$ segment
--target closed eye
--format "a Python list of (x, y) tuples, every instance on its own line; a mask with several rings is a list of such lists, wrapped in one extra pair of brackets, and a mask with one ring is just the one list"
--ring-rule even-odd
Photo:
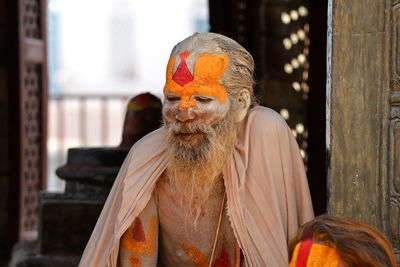
[(173, 102), (180, 101), (181, 98), (177, 96), (166, 96), (166, 98), (169, 102)]
[(203, 103), (207, 103), (212, 101), (212, 99), (210, 98), (197, 96), (196, 95), (195, 100), (200, 102)]

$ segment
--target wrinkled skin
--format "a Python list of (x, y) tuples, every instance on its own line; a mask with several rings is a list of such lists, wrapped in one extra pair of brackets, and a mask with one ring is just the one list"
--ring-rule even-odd
[[(163, 110), (163, 116), (166, 123), (178, 122), (182, 124), (202, 124), (207, 126), (211, 126), (222, 120), (226, 115), (229, 110), (229, 101), (225, 101), (222, 105), (218, 103), (218, 99), (214, 97), (205, 95), (192, 95), (191, 98), (196, 102), (196, 106), (186, 109), (180, 109), (179, 104), (181, 97), (175, 93), (165, 92), (165, 96)], [(202, 133), (191, 133), (182, 132), (175, 135), (183, 141), (191, 142), (194, 146), (202, 136)]]
[[(154, 197), (157, 205), (160, 228), (158, 265), (163, 266), (208, 266), (208, 262), (211, 254), (221, 208), (221, 203), (224, 190), (222, 178), (219, 180), (209, 198), (202, 206), (200, 215), (195, 228), (192, 222), (185, 219), (185, 209), (188, 202), (184, 195), (177, 195), (169, 183), (167, 178), (163, 175), (160, 179), (155, 190)], [(219, 266), (233, 267), (238, 255), (236, 251), (236, 241), (226, 210), (226, 203), (223, 215), (215, 253), (213, 262), (215, 267), (216, 261), (229, 261), (230, 265), (216, 265)], [(200, 264), (193, 264), (196, 262)]]

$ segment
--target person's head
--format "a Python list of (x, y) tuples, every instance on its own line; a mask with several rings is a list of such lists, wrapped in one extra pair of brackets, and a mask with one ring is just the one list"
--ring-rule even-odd
[(155, 130), (161, 126), (161, 114), (162, 104), (159, 98), (149, 93), (144, 93), (136, 96), (131, 99), (128, 104), (124, 122), (122, 140), (119, 146), (120, 147), (128, 149), (131, 148), (134, 143), (147, 134)]
[[(214, 33), (195, 33), (195, 34), (183, 40), (174, 47), (171, 53), (167, 68), (166, 79), (166, 83), (164, 89), (165, 100), (164, 115), (168, 121), (176, 118), (169, 119), (167, 112), (177, 104), (180, 110), (184, 111), (188, 111), (197, 106), (198, 102), (204, 103), (200, 99), (195, 96), (201, 95), (213, 100), (207, 107), (214, 107), (214, 101), (218, 103), (219, 108), (214, 111), (225, 113), (230, 106), (242, 102), (246, 103), (236, 109), (247, 111), (248, 107), (255, 102), (253, 92), (254, 80), (253, 76), (254, 68), (254, 62), (252, 56), (239, 44), (235, 41), (225, 36)], [(236, 119), (240, 121), (244, 117), (240, 116)]]
[[(232, 148), (236, 137), (236, 124), (245, 118), (250, 106), (255, 102), (253, 94), (254, 78), (253, 79), (254, 65), (253, 58), (245, 49), (232, 39), (215, 33), (196, 33), (176, 45), (173, 49), (168, 63), (164, 91), (163, 120), (168, 132), (167, 140), (172, 158), (168, 168), (171, 177), (179, 174), (179, 183), (187, 188), (190, 184), (190, 189), (206, 197), (208, 193), (206, 188), (220, 172), (223, 164)], [(197, 181), (192, 180), (197, 177)]]
[(296, 235), (289, 243), (289, 259), (291, 259), (289, 267), (313, 267), (315, 266), (324, 267), (396, 267), (396, 261), (391, 244), (384, 235), (374, 228), (363, 223), (347, 219), (324, 215), (318, 217), (302, 226), (298, 231)]

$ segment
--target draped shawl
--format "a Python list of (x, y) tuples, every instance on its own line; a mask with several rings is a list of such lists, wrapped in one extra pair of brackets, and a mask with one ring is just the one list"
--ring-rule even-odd
[[(236, 145), (223, 168), (223, 177), (227, 195), (227, 209), (232, 228), (245, 259), (245, 266), (259, 266), (282, 267), (288, 266), (288, 258), (287, 243), (294, 235), (299, 226), (313, 218), (313, 211), (302, 159), (295, 138), (283, 119), (275, 112), (268, 108), (257, 106), (250, 110), (245, 119), (238, 124)], [(141, 139), (132, 147), (119, 172), (79, 264), (80, 267), (115, 267), (117, 263), (120, 237), (144, 208), (151, 197), (157, 181), (166, 168), (168, 161), (166, 139), (166, 129), (160, 128)]]

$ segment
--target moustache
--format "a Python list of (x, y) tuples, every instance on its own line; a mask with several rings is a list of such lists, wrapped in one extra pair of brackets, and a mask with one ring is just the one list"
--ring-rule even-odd
[(193, 123), (192, 123), (171, 122), (171, 123), (167, 125), (168, 130), (174, 133), (174, 135), (178, 135), (197, 134), (201, 134), (208, 135), (214, 133), (214, 127), (212, 126), (208, 126), (203, 124)]

